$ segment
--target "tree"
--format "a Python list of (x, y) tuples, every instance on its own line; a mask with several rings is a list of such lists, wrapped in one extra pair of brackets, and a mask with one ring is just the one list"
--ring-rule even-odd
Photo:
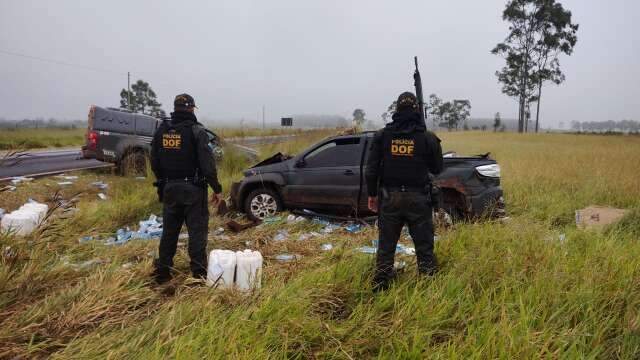
[[(542, 83), (546, 81), (557, 81), (562, 78), (557, 59), (557, 55), (563, 52), (569, 54), (575, 44), (578, 25), (571, 24), (571, 13), (563, 9), (562, 5), (553, 0), (509, 0), (503, 12), (503, 19), (509, 23), (509, 33), (504, 41), (498, 44), (491, 52), (505, 58), (506, 64), (501, 70), (496, 72), (499, 81), (502, 85), (502, 92), (509, 96), (518, 98), (519, 103), (518, 120), (518, 131), (522, 133), (527, 125), (526, 110), (530, 102), (539, 101)], [(534, 96), (536, 90), (538, 90), (538, 96)]]
[(353, 122), (354, 126), (359, 127), (363, 125), (366, 120), (365, 118), (366, 114), (363, 109), (358, 108), (354, 110), (353, 115)]
[(501, 125), (501, 116), (499, 112), (497, 112), (494, 117), (494, 125), (493, 123), (494, 132), (496, 132)]
[(435, 127), (439, 126), (444, 120), (443, 118), (444, 114), (442, 111), (442, 107), (443, 101), (435, 94), (431, 94), (428, 100), (425, 105), (425, 114), (430, 115)]
[(535, 132), (537, 133), (539, 129), (539, 118), (542, 89), (543, 83), (549, 81), (559, 86), (566, 79), (560, 68), (560, 64), (558, 58), (561, 54), (571, 55), (574, 47), (577, 42), (577, 31), (580, 25), (571, 23), (571, 19), (572, 15), (570, 11), (564, 9), (562, 5), (554, 0), (546, 0), (543, 6), (548, 10), (543, 13), (550, 18), (544, 22), (543, 34), (542, 39), (539, 43), (536, 50), (536, 71), (533, 75), (537, 82), (538, 94), (535, 99), (537, 104), (535, 124)]
[(435, 94), (431, 94), (428, 101), (425, 106), (425, 111), (433, 120), (435, 126), (444, 127), (450, 131), (456, 129), (462, 124), (464, 129), (468, 131), (468, 126), (466, 122), (470, 114), (471, 105), (469, 100), (462, 100), (444, 101)]
[[(150, 84), (142, 80), (139, 80), (131, 86), (132, 90), (130, 92), (123, 88), (120, 93), (121, 100), (120, 101), (120, 107), (124, 109), (128, 109), (134, 112), (139, 112), (160, 118), (166, 116), (166, 113), (161, 108), (162, 105), (157, 101), (157, 95), (149, 85)], [(131, 99), (131, 103), (129, 103), (129, 99)]]
[(398, 102), (394, 100), (388, 107), (386, 111), (381, 115), (383, 122), (383, 123), (387, 123), (387, 121), (396, 111), (397, 103)]

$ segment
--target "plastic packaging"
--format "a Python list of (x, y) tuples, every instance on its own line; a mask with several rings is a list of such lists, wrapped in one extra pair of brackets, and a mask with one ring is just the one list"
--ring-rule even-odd
[(14, 231), (18, 236), (22, 236), (27, 235), (34, 231), (38, 224), (39, 216), (35, 211), (25, 210), (18, 210), (3, 216), (1, 222), (1, 227), (3, 231)]
[(260, 288), (261, 284), (263, 258), (259, 251), (245, 250), (243, 251), (237, 251), (236, 254), (237, 265), (236, 270), (236, 285), (239, 290), (246, 291)]
[(237, 261), (236, 253), (231, 250), (212, 250), (209, 256), (207, 278), (207, 285), (223, 288), (229, 288), (233, 287)]
[(48, 205), (42, 203), (34, 202), (36, 201), (31, 201), (27, 203), (20, 207), (18, 211), (31, 211), (36, 213), (38, 217), (38, 218), (37, 222), (40, 223), (45, 218), (48, 211)]

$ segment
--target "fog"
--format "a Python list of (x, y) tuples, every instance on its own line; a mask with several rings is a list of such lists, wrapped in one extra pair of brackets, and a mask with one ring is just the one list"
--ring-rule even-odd
[[(34, 1), (2, 1), (0, 7), (0, 116), (9, 119), (32, 117), (71, 119), (85, 118), (90, 105), (119, 106), (119, 91), (127, 85), (127, 71), (132, 73), (132, 82), (139, 79), (150, 82), (165, 110), (171, 111), (173, 96), (184, 91), (195, 97), (199, 117), (216, 121), (245, 120), (243, 124), (261, 123), (263, 104), (269, 124), (294, 114), (334, 114), (350, 118), (355, 107), (365, 109), (368, 118), (376, 120), (400, 92), (412, 89), (413, 55), (419, 56), (425, 94), (435, 93), (446, 99), (470, 99), (474, 118), (490, 118), (497, 111), (505, 118), (517, 116), (517, 101), (502, 94), (494, 73), (505, 63), (489, 51), (506, 36), (507, 26), (501, 19), (504, 0), (426, 1), (299, 1), (287, 0), (255, 1), (129, 2), (58, 1), (54, 2)], [(637, 100), (640, 95), (639, 47), (640, 33), (633, 22), (640, 10), (640, 2), (618, 0), (604, 1), (564, 0), (563, 5), (573, 12), (574, 22), (581, 24), (574, 54), (560, 59), (567, 81), (560, 86), (548, 85), (542, 91), (541, 126), (556, 126), (559, 122), (640, 119)], [(8, 54), (8, 52), (57, 61), (44, 61)]]

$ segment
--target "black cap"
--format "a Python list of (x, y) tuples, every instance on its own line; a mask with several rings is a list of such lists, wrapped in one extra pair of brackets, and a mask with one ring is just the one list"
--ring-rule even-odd
[(179, 108), (191, 108), (196, 107), (194, 98), (193, 97), (185, 93), (184, 94), (180, 94), (175, 97), (174, 103), (174, 107)]
[(415, 95), (413, 93), (409, 92), (402, 92), (404, 93), (400, 94), (397, 100), (397, 105), (396, 105), (398, 109), (405, 108), (416, 108), (417, 106), (417, 99)]

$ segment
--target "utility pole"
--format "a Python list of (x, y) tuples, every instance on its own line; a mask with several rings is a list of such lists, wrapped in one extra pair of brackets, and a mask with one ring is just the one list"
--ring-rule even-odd
[(266, 127), (265, 122), (265, 105), (263, 105), (262, 108), (262, 123), (263, 131)]
[(127, 84), (128, 92), (127, 90), (128, 98), (128, 102), (129, 110), (131, 110), (131, 99), (130, 82), (130, 72), (128, 72), (127, 75)]

